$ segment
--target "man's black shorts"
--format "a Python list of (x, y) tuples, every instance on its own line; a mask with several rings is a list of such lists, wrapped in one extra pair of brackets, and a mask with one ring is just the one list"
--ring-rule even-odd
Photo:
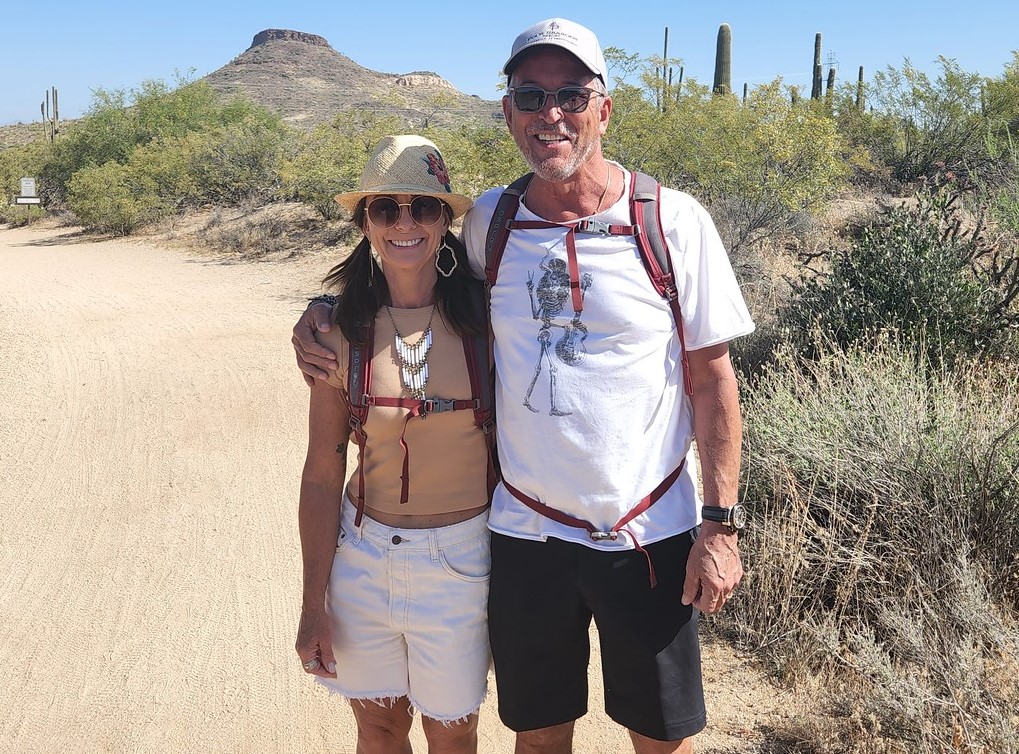
[(658, 585), (651, 589), (647, 558), (637, 550), (609, 552), (559, 540), (535, 541), (492, 534), (492, 569), (489, 599), (489, 628), (495, 665), (500, 718), (513, 731), (533, 730), (575, 720), (587, 713), (590, 621), (593, 615), (599, 634), (604, 681), (606, 713), (616, 722), (651, 739), (677, 741), (701, 731), (706, 723), (697, 628), (698, 611), (681, 603), (687, 559), (696, 531), (691, 531), (645, 546), (653, 563)]

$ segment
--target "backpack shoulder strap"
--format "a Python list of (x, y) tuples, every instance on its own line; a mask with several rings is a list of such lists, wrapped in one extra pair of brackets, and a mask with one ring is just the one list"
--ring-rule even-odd
[(519, 207), (520, 199), (534, 174), (529, 173), (517, 179), (503, 190), (491, 219), (486, 239), (485, 250), (486, 265), (485, 270), (485, 276), (486, 284), (489, 289), (495, 284), (501, 259), (507, 243), (510, 229), (509, 221), (513, 220)]
[(669, 251), (661, 221), (660, 206), (660, 184), (653, 178), (636, 170), (632, 175), (630, 194), (631, 223), (637, 227), (636, 240), (643, 264), (656, 291), (668, 301), (674, 317), (681, 348), (681, 355), (684, 379), (684, 389), (687, 395), (693, 395), (682, 317), (672, 259)]
[(360, 526), (365, 502), (364, 456), (367, 437), (363, 427), (367, 420), (369, 407), (368, 399), (371, 381), (372, 359), (374, 348), (374, 321), (367, 327), (367, 335), (362, 343), (348, 342), (347, 404), (350, 415), (350, 426), (358, 447), (358, 455), (359, 477), (356, 503), (357, 511), (355, 518), (355, 526)]
[(490, 367), (489, 336), (487, 331), (479, 335), (462, 336), (463, 347), (470, 381), (472, 398), (474, 402), (474, 417), (476, 426), (484, 433), (487, 450), (487, 490), (489, 502), (498, 482), (495, 453), (494, 410), (494, 375)]

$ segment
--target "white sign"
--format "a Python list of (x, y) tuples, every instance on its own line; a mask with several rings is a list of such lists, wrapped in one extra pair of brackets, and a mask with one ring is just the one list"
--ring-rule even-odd
[(36, 189), (36, 179), (33, 177), (24, 177), (20, 179), (20, 195), (24, 197), (33, 197), (37, 196)]
[(36, 196), (29, 197), (27, 196), (18, 196), (14, 198), (16, 205), (29, 205), (33, 204), (37, 205), (41, 205), (41, 198)]

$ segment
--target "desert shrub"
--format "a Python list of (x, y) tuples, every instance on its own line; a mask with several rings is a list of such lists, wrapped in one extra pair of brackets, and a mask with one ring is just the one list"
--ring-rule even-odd
[(191, 135), (251, 122), (279, 123), (279, 119), (261, 108), (240, 100), (220, 105), (215, 93), (206, 82), (188, 82), (179, 78), (175, 89), (157, 80), (145, 81), (139, 89), (130, 91), (97, 89), (93, 93), (93, 100), (89, 112), (54, 145), (52, 155), (46, 162), (41, 171), (51, 201), (59, 202), (72, 175), (81, 168), (98, 166), (110, 162), (125, 164), (138, 147), (148, 147), (152, 144), (181, 145), (179, 140)]
[(1013, 59), (1006, 65), (1001, 78), (990, 78), (985, 82), (982, 102), (984, 116), (988, 119), (991, 133), (999, 138), (1009, 135), (1013, 137), (1019, 136), (1019, 51), (1013, 51)]
[(630, 167), (648, 172), (666, 185), (690, 191), (707, 204), (728, 248), (736, 254), (774, 234), (791, 228), (802, 214), (817, 211), (841, 189), (849, 173), (844, 156), (844, 146), (826, 109), (804, 101), (794, 107), (781, 91), (779, 81), (755, 88), (745, 104), (733, 96), (715, 96), (695, 82), (685, 82), (683, 92), (662, 111), (646, 100), (646, 94), (633, 87), (621, 87), (613, 92), (615, 107), (606, 140), (606, 154)]
[(126, 236), (141, 225), (163, 216), (169, 209), (165, 200), (159, 196), (155, 182), (151, 177), (136, 168), (111, 161), (96, 167), (85, 167), (75, 172), (67, 185), (67, 204), (86, 229)]
[(846, 250), (837, 250), (823, 256), (822, 268), (803, 280), (792, 282), (793, 297), (780, 316), (791, 337), (809, 352), (817, 347), (813, 337), (818, 331), (841, 345), (870, 341), (884, 331), (897, 331), (939, 363), (950, 363), (960, 356), (980, 354), (1014, 358), (1019, 346), (1019, 261), (1014, 248), (998, 247), (985, 241), (983, 218), (970, 216), (960, 210), (960, 193), (948, 186), (931, 185), (919, 191), (913, 202), (890, 207), (864, 231), (861, 239)]
[(365, 164), (382, 136), (404, 132), (406, 128), (398, 118), (369, 111), (353, 110), (338, 115), (330, 124), (317, 127), (310, 134), (298, 136), (293, 155), (281, 165), (282, 192), (288, 198), (310, 204), (327, 219), (337, 219), (343, 215), (343, 209), (333, 200), (336, 194), (356, 187)]
[(702, 189), (715, 219), (733, 251), (752, 245), (782, 230), (793, 228), (801, 213), (817, 212), (844, 186), (848, 171), (843, 157), (844, 147), (833, 121), (822, 103), (810, 101), (793, 106), (780, 90), (778, 82), (753, 89), (745, 105), (732, 96), (713, 96), (702, 106), (691, 112), (691, 123), (687, 126), (701, 138), (692, 147), (690, 172)]
[(210, 247), (252, 259), (257, 259), (282, 250), (286, 247), (287, 222), (277, 216), (252, 217), (241, 217), (232, 222), (223, 222), (222, 217), (214, 216), (210, 221), (198, 234), (199, 238)]
[[(953, 372), (928, 370), (913, 345), (888, 339), (847, 349), (818, 335), (821, 346), (811, 361), (787, 347), (744, 399), (745, 497), (753, 520), (743, 543), (748, 571), (737, 597), (716, 622), (755, 647), (791, 679), (809, 684), (823, 678), (816, 701), (827, 708), (827, 720), (802, 727), (812, 734), (808, 750), (819, 752), (907, 751), (916, 753), (962, 751), (1014, 751), (1014, 717), (1019, 691), (1013, 680), (1019, 667), (1019, 558), (1019, 423), (1019, 375), (1008, 369), (995, 371), (968, 361)], [(971, 748), (950, 746), (956, 736)]]
[(202, 193), (195, 174), (192, 168), (194, 161), (189, 142), (186, 138), (174, 137), (160, 137), (145, 145), (134, 148), (125, 164), (138, 174), (146, 177), (148, 183), (168, 207), (178, 210), (201, 203)]
[(880, 119), (894, 124), (898, 138), (884, 140), (875, 144), (876, 156), (890, 166), (896, 179), (906, 182), (933, 175), (943, 166), (959, 174), (965, 171), (979, 173), (988, 161), (985, 146), (987, 125), (981, 114), (981, 79), (977, 74), (963, 71), (955, 60), (939, 57), (940, 74), (933, 80), (906, 60), (900, 70), (890, 66), (884, 71), (876, 72), (869, 101), (881, 114)]
[[(871, 186), (885, 190), (895, 188), (891, 166), (886, 162), (887, 156), (903, 150), (904, 143), (897, 119), (884, 113), (856, 107), (857, 83), (844, 83), (831, 97), (831, 108), (838, 132), (846, 145), (846, 163), (851, 173), (851, 183), (860, 186)], [(865, 103), (869, 88), (865, 85), (864, 91)]]
[(505, 126), (484, 126), (470, 125), (455, 129), (426, 131), (426, 135), (439, 146), (447, 162), (454, 191), (473, 197), (494, 186), (506, 185), (530, 170), (522, 158)]
[(206, 131), (189, 133), (186, 139), (191, 162), (190, 169), (202, 200), (232, 204), (247, 202), (263, 202), (278, 198), (282, 183), (281, 172), (285, 159), (293, 153), (294, 142), (292, 133), (279, 118), (262, 113), (256, 113), (245, 119)]

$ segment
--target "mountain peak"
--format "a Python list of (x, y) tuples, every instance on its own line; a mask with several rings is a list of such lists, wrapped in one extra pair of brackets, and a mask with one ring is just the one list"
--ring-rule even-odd
[(290, 124), (307, 129), (331, 121), (343, 111), (361, 110), (399, 117), (412, 130), (426, 125), (449, 126), (470, 122), (491, 124), (502, 120), (501, 104), (462, 93), (434, 72), (419, 70), (401, 74), (384, 73), (365, 68), (336, 50), (322, 36), (286, 29), (266, 29), (255, 35), (251, 46), (224, 66), (203, 78), (225, 98), (240, 96), (280, 114)]
[(295, 41), (318, 46), (331, 47), (325, 38), (318, 35), (298, 31), (283, 29), (266, 29), (255, 35), (249, 49), (253, 48), (271, 41)]

